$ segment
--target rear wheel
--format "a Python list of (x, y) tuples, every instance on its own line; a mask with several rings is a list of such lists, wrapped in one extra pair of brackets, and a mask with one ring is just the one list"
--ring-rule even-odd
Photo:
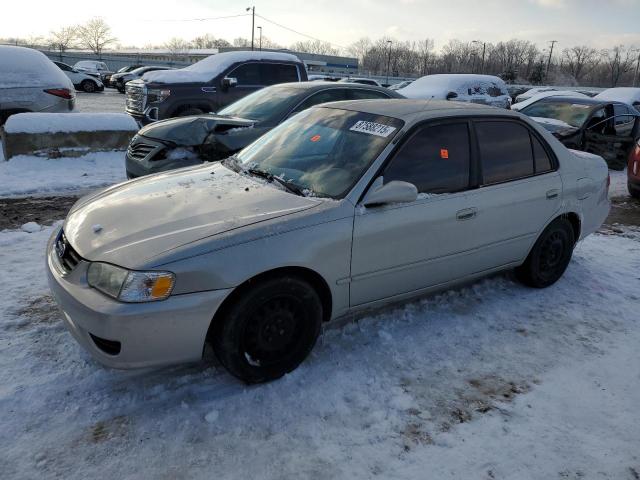
[(258, 383), (276, 379), (293, 370), (305, 359), (312, 349), (320, 332), (323, 311), (321, 299), (313, 287), (302, 279), (290, 276), (265, 280), (244, 290), (226, 312), (214, 329), (212, 343), (216, 355), (222, 364), (236, 377), (248, 383)]
[(571, 224), (566, 218), (557, 218), (544, 230), (534, 245), (524, 264), (516, 269), (516, 274), (519, 280), (526, 285), (536, 288), (544, 288), (553, 284), (562, 276), (570, 261), (575, 243), (575, 235)]
[(97, 87), (96, 83), (90, 80), (85, 80), (81, 82), (81, 87), (84, 92), (88, 93), (92, 93), (96, 91)]

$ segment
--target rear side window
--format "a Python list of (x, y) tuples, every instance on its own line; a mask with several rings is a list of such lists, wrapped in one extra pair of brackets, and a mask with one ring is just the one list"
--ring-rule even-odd
[(369, 99), (388, 99), (389, 97), (388, 95), (382, 92), (374, 90), (358, 89), (348, 89), (348, 99), (352, 100)]
[(530, 135), (528, 130), (523, 126), (513, 122), (499, 121), (484, 121), (475, 123), (478, 140), (482, 170), (483, 184), (498, 183), (532, 175), (534, 171), (534, 165)]
[(347, 93), (346, 89), (342, 88), (335, 88), (331, 89), (325, 90), (316, 93), (309, 97), (298, 106), (293, 111), (298, 112), (319, 104), (329, 102), (345, 100), (347, 99)]
[(534, 158), (535, 173), (542, 173), (547, 172), (552, 170), (552, 164), (551, 160), (546, 151), (539, 140), (530, 133), (531, 138)]
[(383, 176), (385, 183), (395, 180), (405, 181), (414, 184), (420, 193), (449, 193), (466, 189), (469, 184), (470, 162), (470, 147), (468, 127), (466, 123), (434, 125), (420, 128), (400, 149), (386, 169)]
[(264, 63), (260, 65), (262, 77), (262, 85), (271, 85), (290, 82), (295, 82), (299, 81), (297, 67), (294, 65)]
[(260, 77), (260, 71), (259, 64), (255, 63), (248, 63), (239, 66), (231, 72), (228, 76), (237, 79), (237, 84), (246, 86), (257, 85), (262, 85)]

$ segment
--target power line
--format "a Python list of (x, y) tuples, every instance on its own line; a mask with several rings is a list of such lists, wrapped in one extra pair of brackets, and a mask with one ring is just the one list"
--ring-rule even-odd
[(241, 14), (231, 15), (226, 16), (212, 17), (195, 18), (185, 19), (140, 19), (140, 21), (166, 22), (199, 22), (217, 20), (233, 18), (250, 16), (250, 13), (245, 13)]
[(270, 23), (279, 27), (297, 34), (307, 38), (329, 44), (333, 46), (337, 47), (343, 50), (347, 50), (347, 48), (341, 45), (335, 43), (320, 39), (293, 29), (286, 26), (264, 17), (263, 15), (256, 14), (256, 16)]

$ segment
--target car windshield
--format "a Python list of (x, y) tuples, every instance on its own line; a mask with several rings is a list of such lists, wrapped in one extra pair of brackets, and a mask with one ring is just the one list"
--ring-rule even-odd
[(592, 105), (588, 105), (566, 101), (539, 101), (520, 110), (521, 113), (531, 117), (537, 117), (548, 118), (558, 120), (574, 127), (579, 128), (583, 125), (590, 113)]
[(258, 170), (278, 177), (313, 195), (341, 198), (349, 191), (370, 165), (402, 127), (404, 123), (396, 118), (331, 108), (312, 108), (298, 114), (264, 135), (239, 153), (236, 158), (242, 168)]
[(279, 118), (287, 112), (297, 104), (299, 99), (300, 88), (275, 86), (277, 87), (270, 87), (259, 90), (229, 105), (217, 113), (221, 115), (225, 115), (259, 121), (263, 121), (274, 118)]

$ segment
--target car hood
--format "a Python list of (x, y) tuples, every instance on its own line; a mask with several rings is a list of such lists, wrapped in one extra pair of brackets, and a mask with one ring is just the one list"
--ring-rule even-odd
[(580, 130), (579, 128), (571, 125), (561, 120), (543, 117), (529, 117), (538, 123), (551, 133), (558, 137), (565, 137), (573, 134)]
[(177, 170), (150, 176), (116, 185), (79, 201), (70, 212), (63, 227), (70, 244), (83, 258), (93, 261), (103, 261), (131, 268), (142, 268), (154, 257), (193, 242), (258, 223), (299, 212), (320, 205), (322, 200), (293, 195), (265, 181), (237, 173), (218, 163)]
[(237, 118), (212, 115), (202, 115), (172, 118), (152, 123), (142, 128), (139, 132), (140, 135), (157, 140), (170, 142), (180, 146), (192, 146), (201, 145), (207, 138), (211, 134), (228, 135), (238, 129), (253, 127), (256, 122), (252, 120)]

